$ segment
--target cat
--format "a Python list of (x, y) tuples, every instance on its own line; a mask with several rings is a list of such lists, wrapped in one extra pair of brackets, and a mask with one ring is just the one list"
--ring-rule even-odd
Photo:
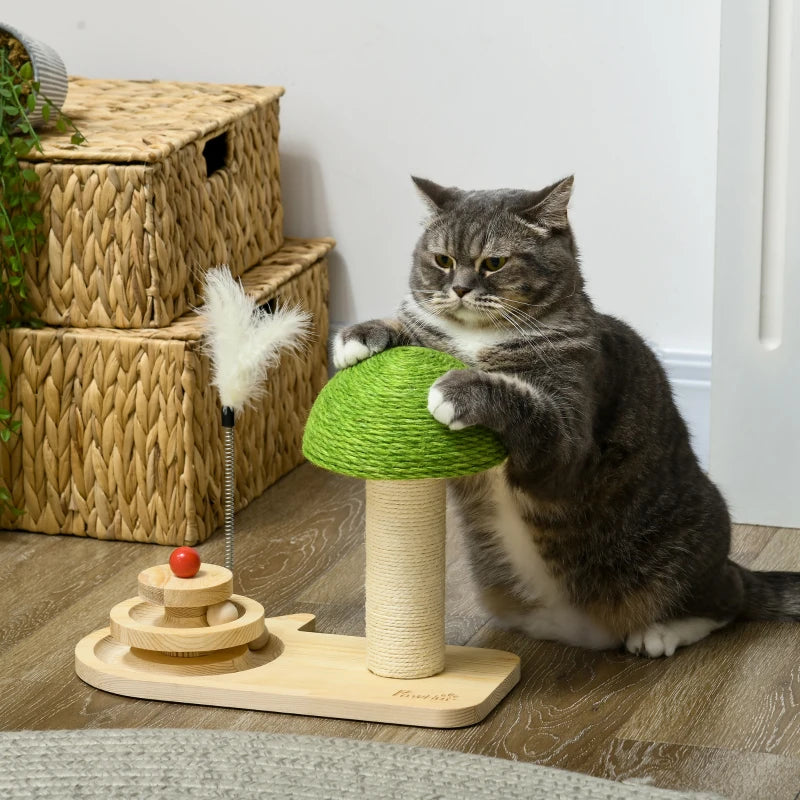
[(731, 522), (725, 500), (698, 462), (663, 368), (655, 354), (632, 328), (617, 318), (596, 311), (585, 290), (575, 238), (567, 214), (574, 180), (571, 176), (539, 191), (511, 190), (469, 191), (412, 178), (431, 213), (414, 251), (409, 289), (395, 318), (363, 322), (340, 331), (333, 344), (334, 365), (342, 369), (394, 345), (422, 345), (458, 356), (470, 368), (447, 372), (429, 389), (428, 410), (442, 424), (454, 430), (478, 424), (495, 431), (510, 453), (504, 464), (485, 473), (448, 481), (448, 501), (467, 546), (471, 570), (482, 603), (499, 624), (524, 631), (533, 637), (596, 649), (620, 647), (650, 657), (668, 656), (736, 619), (800, 619), (800, 576), (789, 572), (752, 572), (729, 559)]

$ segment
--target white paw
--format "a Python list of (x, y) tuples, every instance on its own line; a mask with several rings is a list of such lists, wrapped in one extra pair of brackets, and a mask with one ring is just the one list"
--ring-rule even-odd
[(355, 339), (351, 339), (345, 342), (341, 333), (339, 333), (334, 340), (333, 353), (333, 363), (336, 368), (340, 369), (351, 366), (366, 359), (372, 354), (366, 344)]
[(626, 640), (626, 647), (629, 652), (636, 654), (645, 654), (652, 658), (667, 656), (672, 656), (681, 642), (678, 633), (665, 624), (655, 623), (647, 629), (630, 634)]
[(428, 403), (427, 407), (430, 414), (439, 422), (452, 430), (458, 430), (466, 427), (464, 423), (456, 419), (455, 409), (453, 404), (445, 399), (443, 394), (435, 385), (430, 388), (428, 395)]
[(700, 640), (713, 631), (725, 626), (728, 621), (720, 621), (707, 618), (695, 617), (687, 617), (654, 624), (643, 630), (632, 633), (626, 639), (626, 647), (629, 652), (636, 654), (645, 654), (651, 657), (672, 656), (677, 648), (692, 644)]

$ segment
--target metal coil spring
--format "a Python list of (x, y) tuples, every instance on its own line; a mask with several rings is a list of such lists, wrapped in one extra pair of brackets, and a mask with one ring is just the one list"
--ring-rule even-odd
[(234, 466), (234, 427), (224, 427), (224, 516), (225, 538), (225, 567), (232, 571), (234, 560), (234, 489), (235, 485)]

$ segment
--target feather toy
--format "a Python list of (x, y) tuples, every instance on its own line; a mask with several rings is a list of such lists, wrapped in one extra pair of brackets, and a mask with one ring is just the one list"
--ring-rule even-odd
[(206, 348), (212, 362), (212, 381), (218, 390), (222, 406), (222, 421), (225, 449), (225, 529), (226, 545), (225, 566), (231, 570), (233, 566), (234, 456), (234, 415), (265, 395), (267, 374), (278, 365), (282, 350), (298, 351), (310, 330), (311, 316), (299, 308), (280, 308), (271, 313), (260, 307), (245, 292), (240, 282), (233, 277), (227, 265), (207, 271), (205, 285), (205, 305), (198, 310), (205, 327)]

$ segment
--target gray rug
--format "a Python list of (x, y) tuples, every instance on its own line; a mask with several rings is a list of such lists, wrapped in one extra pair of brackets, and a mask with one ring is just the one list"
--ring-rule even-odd
[(367, 798), (378, 800), (550, 800), (620, 800), (708, 798), (712, 795), (671, 792), (641, 785), (617, 783), (535, 765), (419, 747), (304, 736), (225, 731), (144, 729), (0, 733), (0, 797), (4, 800), (51, 798), (104, 800), (169, 798), (197, 800), (208, 798), (298, 798), (312, 800)]

